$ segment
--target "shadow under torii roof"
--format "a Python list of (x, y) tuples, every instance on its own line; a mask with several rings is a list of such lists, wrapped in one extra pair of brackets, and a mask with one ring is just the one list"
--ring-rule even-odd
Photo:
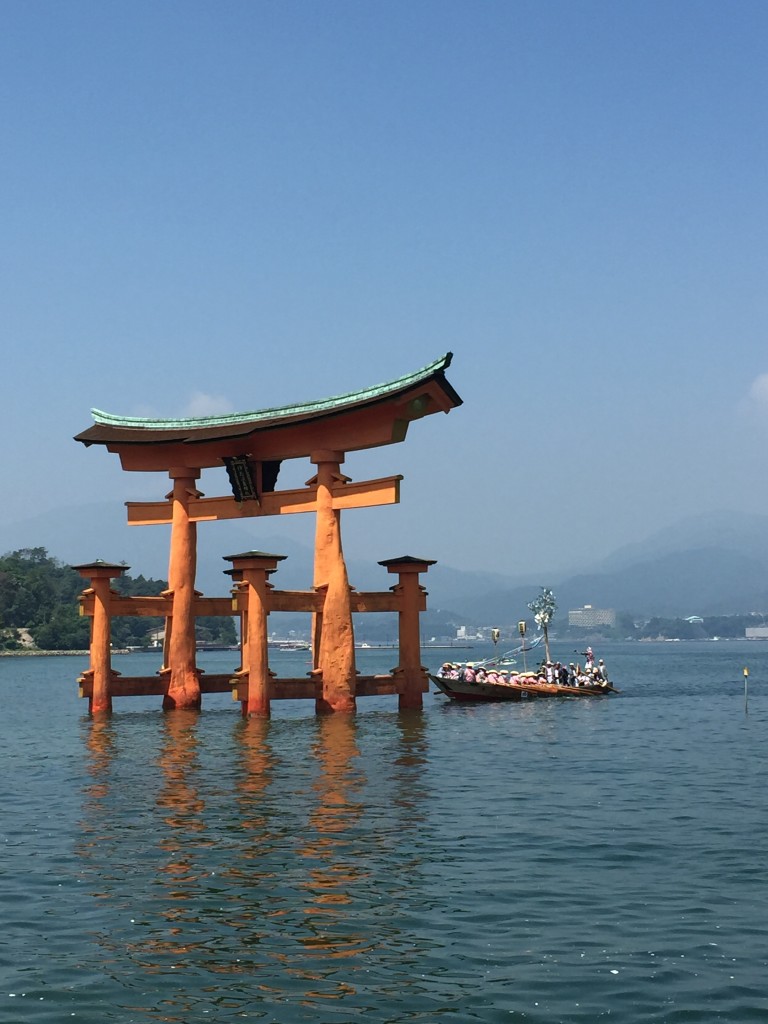
[(447, 412), (463, 403), (444, 375), (453, 358), (450, 352), (424, 368), (384, 384), (322, 400), (248, 412), (189, 419), (154, 419), (120, 416), (92, 409), (93, 425), (74, 437), (86, 446), (101, 445), (120, 456), (123, 469), (141, 471), (162, 470), (177, 466), (201, 468), (220, 466), (223, 459), (241, 455), (260, 461), (307, 457), (319, 450), (352, 451), (403, 441), (410, 421), (437, 412)]

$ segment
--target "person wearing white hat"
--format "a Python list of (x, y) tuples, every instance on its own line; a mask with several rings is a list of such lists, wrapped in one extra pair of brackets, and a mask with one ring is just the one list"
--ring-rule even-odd
[(474, 664), (473, 662), (468, 662), (460, 674), (461, 680), (468, 683), (474, 683), (476, 679)]

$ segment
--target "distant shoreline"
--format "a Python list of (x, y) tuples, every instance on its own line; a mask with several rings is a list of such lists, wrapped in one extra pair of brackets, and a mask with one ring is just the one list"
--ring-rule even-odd
[(49, 651), (45, 650), (23, 650), (10, 651), (6, 650), (0, 651), (0, 657), (30, 657), (53, 656), (89, 656), (89, 650), (53, 650)]

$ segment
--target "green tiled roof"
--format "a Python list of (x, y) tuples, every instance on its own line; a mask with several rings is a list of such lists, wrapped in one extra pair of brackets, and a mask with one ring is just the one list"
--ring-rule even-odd
[(96, 409), (91, 410), (94, 422), (100, 425), (120, 428), (156, 430), (183, 430), (268, 421), (330, 413), (349, 405), (367, 402), (396, 393), (444, 371), (451, 364), (452, 354), (450, 352), (421, 369), (392, 381), (362, 390), (308, 403), (298, 403), (278, 408), (270, 408), (253, 411), (195, 418), (157, 419), (116, 415)]

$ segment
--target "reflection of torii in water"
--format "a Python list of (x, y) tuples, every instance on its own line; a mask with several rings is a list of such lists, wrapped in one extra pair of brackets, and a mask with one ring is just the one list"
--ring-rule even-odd
[[(305, 512), (316, 512), (313, 601), (281, 610), (313, 610), (313, 665), (323, 682), (317, 710), (353, 711), (356, 676), (352, 619), (353, 603), (341, 543), (340, 514), (343, 509), (398, 503), (400, 476), (354, 483), (340, 472), (346, 453), (404, 441), (410, 422), (436, 412), (448, 412), (462, 402), (444, 376), (452, 358), (450, 353), (425, 368), (380, 386), (320, 401), (240, 414), (180, 420), (157, 420), (118, 416), (93, 409), (94, 424), (75, 438), (87, 446), (100, 444), (119, 456), (123, 470), (139, 472), (166, 472), (173, 484), (165, 502), (128, 503), (129, 525), (170, 524), (171, 530), (164, 658), (164, 707), (171, 710), (200, 707), (200, 674), (195, 661), (195, 619), (201, 598), (195, 591), (197, 522)], [(402, 629), (418, 638), (419, 594), (401, 585), (398, 592), (401, 629), (400, 706), (420, 706), (427, 683), (417, 650), (403, 650)], [(98, 592), (93, 617), (91, 655), (92, 711), (109, 710), (109, 610)], [(274, 489), (282, 461), (306, 457), (317, 469), (304, 488), (280, 491)], [(203, 469), (226, 468), (233, 494), (206, 499), (196, 486)], [(264, 666), (257, 661), (255, 667), (247, 666), (248, 683), (269, 691)], [(107, 566), (101, 575), (117, 576), (116, 567)], [(84, 576), (96, 563), (78, 567)]]

